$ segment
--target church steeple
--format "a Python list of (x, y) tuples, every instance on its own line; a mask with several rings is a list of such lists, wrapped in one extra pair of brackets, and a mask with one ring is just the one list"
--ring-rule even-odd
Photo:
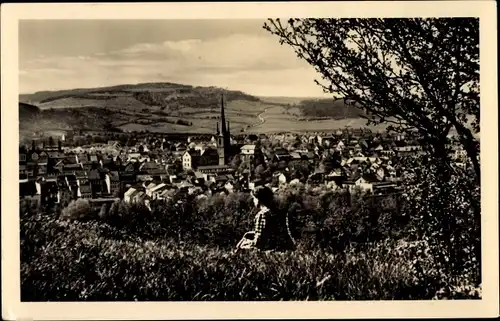
[(224, 107), (224, 98), (221, 94), (221, 104), (220, 127), (218, 122), (217, 124), (217, 147), (219, 155), (219, 165), (226, 165), (228, 161), (229, 155), (230, 141), (229, 126), (229, 122), (226, 122), (225, 118)]
[(221, 98), (221, 131), (224, 136), (226, 132), (226, 125), (224, 109), (224, 97), (222, 93)]

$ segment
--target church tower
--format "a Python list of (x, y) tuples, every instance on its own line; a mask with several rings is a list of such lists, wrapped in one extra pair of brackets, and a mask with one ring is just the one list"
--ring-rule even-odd
[(218, 122), (217, 124), (217, 148), (219, 156), (219, 165), (227, 165), (228, 159), (229, 157), (230, 143), (229, 122), (226, 122), (225, 118), (224, 107), (224, 98), (222, 94), (221, 99), (221, 106), (220, 127)]

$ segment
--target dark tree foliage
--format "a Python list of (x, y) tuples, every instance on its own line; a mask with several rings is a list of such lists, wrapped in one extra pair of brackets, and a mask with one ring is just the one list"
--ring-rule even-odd
[[(280, 44), (290, 45), (299, 57), (305, 60), (321, 74), (324, 83), (317, 82), (327, 93), (332, 93), (335, 98), (344, 98), (359, 106), (367, 112), (369, 123), (390, 123), (392, 129), (399, 131), (417, 130), (423, 137), (425, 144), (444, 169), (448, 163), (446, 148), (448, 134), (454, 129), (473, 166), (477, 181), (480, 177), (480, 172), (478, 143), (473, 132), (479, 132), (480, 113), (479, 102), (479, 18), (440, 18), (420, 19), (290, 19), (284, 23), (279, 19), (270, 19), (263, 27), (278, 37)], [(472, 119), (472, 127), (467, 123)]]

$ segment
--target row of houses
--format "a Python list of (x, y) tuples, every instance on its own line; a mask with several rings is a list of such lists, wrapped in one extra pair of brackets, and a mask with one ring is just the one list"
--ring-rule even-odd
[[(258, 184), (265, 183), (276, 189), (299, 183), (326, 186), (333, 189), (344, 188), (352, 190), (358, 187), (373, 193), (385, 192), (397, 189), (400, 182), (400, 171), (396, 162), (398, 157), (416, 155), (423, 152), (415, 140), (400, 137), (378, 136), (366, 138), (362, 136), (347, 135), (343, 132), (338, 135), (305, 135), (283, 134), (283, 141), (304, 141), (308, 144), (283, 144), (271, 149), (261, 147), (261, 140), (280, 139), (279, 135), (270, 136), (262, 135), (252, 141), (231, 139), (231, 155), (249, 163), (248, 168), (240, 169), (228, 164), (227, 153), (220, 139), (212, 135), (201, 139), (190, 139), (168, 142), (164, 140), (143, 140), (130, 147), (121, 146), (117, 141), (110, 141), (106, 144), (68, 148), (60, 143), (47, 146), (20, 147), (19, 158), (20, 195), (40, 197), (41, 201), (65, 203), (75, 198), (98, 199), (121, 198), (130, 203), (147, 203), (151, 201), (168, 199), (174, 191), (181, 189), (191, 193), (207, 194), (220, 192), (229, 193), (238, 190), (247, 190)], [(255, 177), (255, 164), (278, 164), (267, 177)], [(295, 172), (298, 165), (315, 169), (306, 177), (297, 177)], [(459, 160), (467, 156), (463, 150), (452, 146), (455, 159)], [(169, 150), (161, 149), (167, 145)]]

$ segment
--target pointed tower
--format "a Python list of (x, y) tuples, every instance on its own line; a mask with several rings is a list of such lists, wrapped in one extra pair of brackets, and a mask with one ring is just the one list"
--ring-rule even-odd
[(219, 165), (227, 165), (228, 160), (229, 156), (230, 141), (229, 128), (229, 122), (226, 122), (225, 118), (224, 107), (224, 98), (221, 94), (221, 108), (220, 125), (219, 129), (219, 123), (217, 123), (217, 147), (219, 155)]
[(221, 98), (221, 131), (223, 135), (226, 133), (226, 123), (224, 109), (224, 98), (222, 93)]

